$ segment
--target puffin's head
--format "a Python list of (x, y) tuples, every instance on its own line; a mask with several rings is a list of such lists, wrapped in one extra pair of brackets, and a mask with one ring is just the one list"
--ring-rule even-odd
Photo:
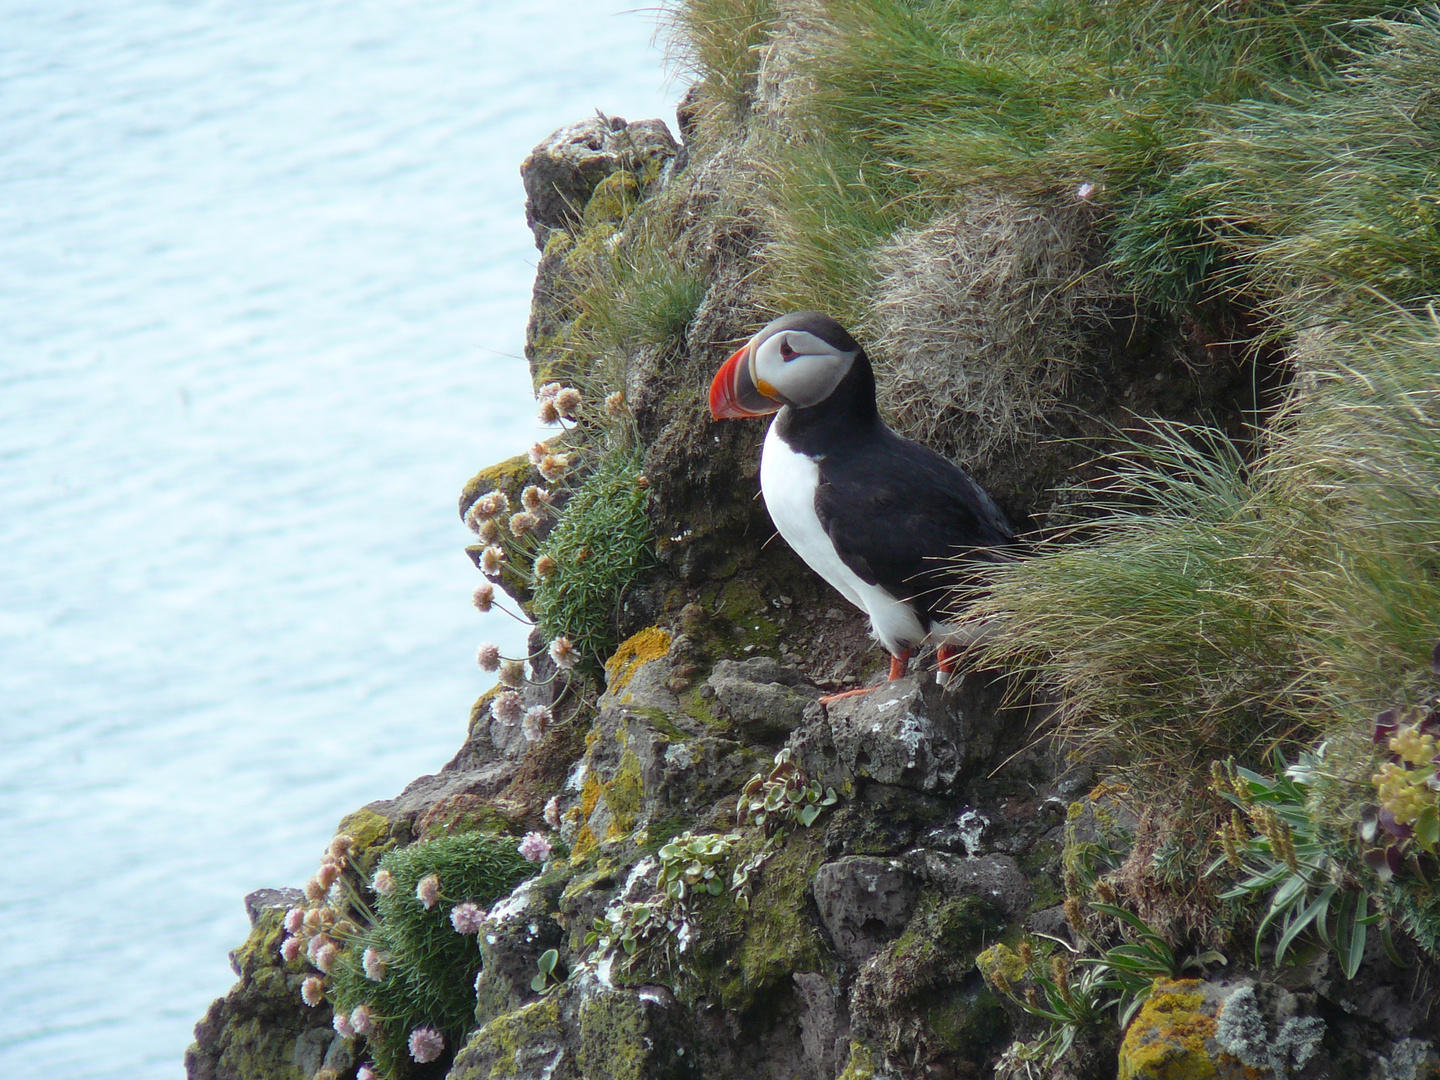
[(710, 391), (710, 409), (715, 420), (769, 415), (788, 405), (800, 408), (815, 405), (829, 397), (850, 370), (861, 349), (847, 331), (834, 320), (818, 312), (802, 312), (785, 315), (769, 323), (724, 363), (714, 378)]

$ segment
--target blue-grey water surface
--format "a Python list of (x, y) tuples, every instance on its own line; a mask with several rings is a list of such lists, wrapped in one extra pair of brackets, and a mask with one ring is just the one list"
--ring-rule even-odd
[(486, 683), (472, 657), (486, 637), (517, 647), (521, 631), (468, 605), (476, 576), (453, 505), (463, 481), (480, 466), (523, 449), (536, 432), (521, 346), (535, 252), (524, 224), (518, 162), (546, 133), (599, 107), (614, 115), (674, 117), (652, 15), (583, 0), (310, 0), (0, 0), (0, 745), (0, 1076), (178, 1078), (192, 1023), (234, 980), (225, 958), (247, 932), (240, 898), (255, 887), (302, 883), (342, 814), (440, 766), (462, 741), (469, 704)]

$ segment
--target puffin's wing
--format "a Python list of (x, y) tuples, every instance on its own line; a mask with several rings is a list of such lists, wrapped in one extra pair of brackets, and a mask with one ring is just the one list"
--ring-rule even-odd
[(866, 582), (883, 586), (899, 598), (915, 597), (927, 611), (941, 600), (940, 594), (950, 583), (954, 558), (993, 559), (1014, 540), (1012, 528), (987, 494), (959, 468), (933, 451), (887, 432), (891, 436), (879, 451), (831, 454), (819, 462), (820, 476), (815, 498), (816, 513), (842, 561)]

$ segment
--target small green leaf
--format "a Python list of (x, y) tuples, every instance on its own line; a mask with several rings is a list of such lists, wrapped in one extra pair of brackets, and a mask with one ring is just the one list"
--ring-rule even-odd
[(802, 824), (807, 828), (811, 826), (818, 817), (821, 811), (819, 807), (814, 805), (806, 805), (800, 812), (799, 817)]
[(545, 974), (538, 974), (532, 978), (531, 985), (532, 990), (539, 992), (544, 990), (547, 982)]
[(558, 951), (553, 948), (542, 953), (538, 960), (537, 965), (540, 972), (547, 976), (553, 972), (558, 961)]
[(707, 884), (706, 889), (710, 895), (718, 895), (723, 891), (724, 887), (722, 881), (718, 878), (712, 878)]
[(1437, 847), (1440, 843), (1440, 810), (1434, 805), (1430, 805), (1423, 810), (1414, 824), (1414, 834), (1416, 842), (1428, 853), (1434, 855)]

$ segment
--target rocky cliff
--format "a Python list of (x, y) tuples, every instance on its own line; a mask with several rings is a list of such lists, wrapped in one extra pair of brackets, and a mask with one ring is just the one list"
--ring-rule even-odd
[[(480, 657), (502, 682), (475, 705), (464, 745), (440, 771), (347, 817), (306, 890), (261, 891), (246, 899), (253, 933), (232, 958), (239, 982), (201, 1021), (185, 1061), (190, 1078), (618, 1078), (1107, 1077), (1411, 1077), (1436, 1074), (1436, 1027), (1423, 993), (1432, 968), (1415, 945), (1361, 930), (1368, 907), (1337, 924), (1303, 892), (1309, 917), (1278, 947), (1249, 948), (1258, 912), (1213, 884), (1215, 866), (1262, 851), (1264, 872), (1311, 858), (1282, 777), (1218, 764), (1208, 798), (1236, 806), (1227, 848), (1213, 847), (1211, 808), (1197, 826), (1157, 812), (1114, 746), (1082, 757), (1053, 737), (1066, 702), (1028, 673), (978, 664), (943, 688), (928, 665), (867, 695), (822, 704), (821, 695), (875, 680), (881, 658), (852, 610), (777, 541), (755, 496), (760, 426), (710, 421), (704, 391), (723, 358), (797, 292), (794, 221), (766, 182), (784, 148), (817, 138), (800, 103), (813, 91), (811, 6), (794, 4), (768, 22), (732, 95), (716, 74), (680, 105), (677, 141), (664, 123), (598, 116), (555, 132), (522, 165), (528, 220), (541, 253), (526, 344), (532, 377), (555, 439), (478, 473), (458, 509), (473, 529), (481, 608), (501, 585), (538, 623), (527, 658)], [(1245, 445), (1293, 372), (1242, 307), (1206, 308), (1207, 316), (1137, 303), (1109, 262), (1111, 220), (1084, 189), (1041, 195), (979, 183), (891, 230), (854, 275), (865, 295), (841, 314), (874, 349), (886, 412), (898, 426), (961, 459), (1015, 522), (1051, 527), (1098, 477), (1095, 439), (1137, 415), (1212, 424)], [(1330, 898), (1340, 911), (1347, 879), (1336, 862)]]

